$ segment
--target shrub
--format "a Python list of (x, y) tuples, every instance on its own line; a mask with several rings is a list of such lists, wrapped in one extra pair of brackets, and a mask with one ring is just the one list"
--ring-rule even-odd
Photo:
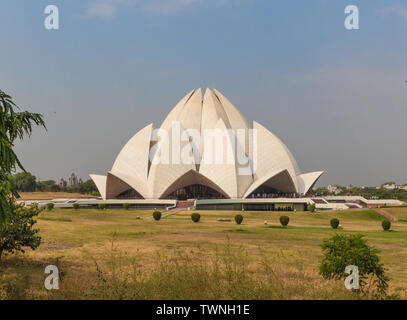
[(200, 218), (200, 214), (198, 213), (192, 213), (191, 216), (192, 221), (195, 222), (199, 222)]
[(74, 208), (72, 209), (78, 210), (79, 208), (79, 204), (77, 203), (73, 203), (72, 207)]
[(123, 203), (123, 208), (124, 210), (128, 210), (130, 207), (131, 206), (127, 203)]
[(36, 205), (32, 205), (29, 209), (19, 206), (14, 206), (13, 211), (0, 225), (0, 260), (3, 253), (11, 253), (20, 252), (24, 253), (26, 248), (28, 247), (34, 250), (40, 245), (41, 238), (37, 234), (40, 229), (32, 229), (37, 220), (33, 219), (42, 211)]
[(307, 207), (308, 211), (313, 212), (315, 212), (316, 208), (315, 204), (309, 204)]
[(238, 225), (239, 225), (241, 224), (243, 220), (243, 216), (239, 214), (235, 216), (235, 220)]
[(287, 226), (289, 222), (289, 220), (290, 220), (288, 216), (281, 216), (280, 218), (280, 222), (282, 226)]
[(103, 203), (99, 203), (98, 205), (98, 209), (100, 210), (104, 210), (106, 207), (107, 206)]
[(54, 203), (50, 202), (51, 203), (47, 203), (46, 206), (46, 207), (48, 211), (52, 211), (54, 207)]
[(155, 211), (154, 210), (153, 215), (154, 220), (158, 221), (160, 220), (162, 215), (160, 211)]
[(360, 292), (366, 294), (372, 294), (373, 298), (387, 297), (386, 293), (389, 279), (385, 274), (385, 269), (377, 254), (379, 251), (375, 248), (367, 244), (367, 242), (361, 234), (354, 235), (336, 234), (329, 239), (325, 239), (321, 246), (323, 250), (323, 259), (320, 265), (319, 272), (325, 279), (333, 279), (338, 280), (346, 278), (345, 268), (350, 265), (358, 266), (359, 276), (359, 281)]
[(391, 222), (388, 220), (383, 220), (382, 222), (382, 226), (383, 230), (387, 231), (389, 230), (391, 226)]
[(337, 218), (334, 218), (330, 220), (331, 227), (334, 229), (337, 229), (339, 225), (340, 222), (339, 221)]

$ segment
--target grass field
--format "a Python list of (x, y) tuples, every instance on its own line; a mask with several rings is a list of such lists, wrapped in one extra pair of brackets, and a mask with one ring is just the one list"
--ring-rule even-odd
[[(371, 210), (330, 211), (313, 213), (297, 212), (283, 213), (291, 217), (288, 228), (282, 228), (279, 222), (280, 212), (243, 212), (244, 222), (236, 226), (233, 216), (242, 212), (220, 211), (200, 211), (201, 220), (198, 224), (191, 221), (189, 211), (180, 212), (158, 221), (150, 219), (152, 211), (99, 210), (83, 209), (77, 211), (69, 209), (56, 209), (40, 214), (37, 225), (41, 229), (42, 244), (37, 250), (5, 257), (0, 264), (3, 273), (0, 277), (3, 284), (2, 298), (34, 299), (86, 299), (90, 298), (125, 299), (349, 299), (357, 298), (345, 289), (342, 281), (325, 281), (318, 273), (318, 267), (321, 260), (321, 242), (336, 232), (343, 233), (363, 233), (370, 244), (381, 250), (380, 255), (391, 277), (390, 292), (399, 294), (402, 299), (407, 299), (407, 223), (401, 220), (392, 224), (392, 232), (383, 231), (381, 225), (382, 216)], [(49, 264), (57, 265), (61, 273), (60, 290), (46, 291), (43, 284), (45, 278), (44, 269)], [(343, 229), (331, 230), (329, 220), (334, 217), (339, 218)], [(402, 217), (407, 214), (406, 208), (385, 209), (394, 215)], [(232, 222), (220, 222), (217, 218), (232, 218)]]
[(402, 222), (407, 222), (407, 207), (397, 207), (395, 208), (383, 208), (383, 210), (389, 213), (395, 217), (397, 219)]
[(60, 198), (87, 198), (91, 197), (93, 198), (96, 196), (82, 194), (78, 193), (60, 192), (19, 192), (20, 197), (19, 200), (50, 200)]

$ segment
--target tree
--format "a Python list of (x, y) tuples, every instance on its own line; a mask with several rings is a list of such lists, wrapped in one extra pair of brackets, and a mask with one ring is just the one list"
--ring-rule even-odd
[(98, 190), (93, 180), (90, 179), (80, 184), (79, 185), (79, 192), (82, 194), (87, 194), (98, 193)]
[(337, 234), (323, 241), (322, 247), (324, 257), (320, 265), (319, 273), (326, 279), (343, 279), (347, 276), (345, 273), (345, 268), (350, 265), (357, 266), (359, 271), (360, 288), (360, 292), (366, 294), (371, 294), (376, 298), (382, 298), (387, 296), (386, 291), (387, 291), (389, 278), (385, 274), (386, 270), (380, 260), (377, 254), (379, 250), (367, 244), (367, 242), (361, 234), (351, 235)]
[(307, 209), (309, 210), (307, 211), (314, 212), (315, 212), (316, 208), (315, 204), (308, 204)]
[(7, 216), (7, 222), (0, 224), (0, 261), (3, 254), (11, 253), (10, 254), (18, 251), (23, 253), (25, 252), (24, 248), (29, 247), (34, 251), (40, 244), (41, 239), (37, 234), (40, 230), (32, 228), (36, 222), (34, 218), (36, 216), (42, 211), (37, 205), (33, 205), (29, 208), (25, 208), (19, 205), (13, 205), (13, 214)]
[(58, 187), (56, 184), (57, 183), (53, 180), (48, 180), (44, 181), (38, 181), (36, 184), (36, 191), (45, 192), (43, 191), (50, 192), (54, 185), (56, 185)]
[(12, 183), (15, 188), (16, 188), (17, 192), (34, 192), (36, 189), (36, 177), (30, 173), (28, 172), (19, 172), (21, 173), (14, 174), (11, 178)]
[(30, 113), (26, 111), (18, 113), (19, 107), (12, 101), (12, 97), (0, 90), (0, 217), (1, 221), (5, 220), (6, 216), (11, 214), (14, 208), (14, 201), (18, 194), (15, 186), (13, 186), (10, 175), (18, 169), (25, 170), (22, 164), (13, 150), (14, 144), (17, 139), (23, 139), (26, 135), (30, 136), (34, 125), (46, 128), (42, 115), (35, 113)]

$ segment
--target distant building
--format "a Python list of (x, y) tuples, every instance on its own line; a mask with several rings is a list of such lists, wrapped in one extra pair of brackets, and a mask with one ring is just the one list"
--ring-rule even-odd
[(382, 188), (389, 190), (393, 190), (397, 188), (397, 185), (395, 183), (391, 182), (392, 183), (386, 183), (382, 185)]
[(328, 184), (327, 189), (330, 193), (332, 193), (336, 195), (340, 193), (341, 191), (342, 190), (338, 187), (334, 185), (329, 185)]
[(404, 185), (400, 187), (403, 191), (404, 190), (407, 191), (407, 184)]
[(62, 178), (61, 178), (58, 184), (60, 188), (62, 188), (67, 186), (67, 182)]
[(67, 187), (75, 187), (79, 185), (79, 181), (76, 175), (74, 174), (76, 173), (72, 173), (70, 177), (68, 178)]

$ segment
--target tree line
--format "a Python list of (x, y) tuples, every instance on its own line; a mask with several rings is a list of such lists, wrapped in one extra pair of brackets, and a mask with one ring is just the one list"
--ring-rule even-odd
[(69, 187), (65, 186), (62, 187), (53, 180), (49, 180), (41, 181), (37, 180), (36, 176), (29, 172), (20, 172), (10, 176), (10, 180), (13, 187), (19, 192), (68, 192), (86, 194), (99, 195), (98, 190), (92, 179), (90, 179), (81, 183), (76, 186)]
[[(335, 195), (344, 196), (362, 196), (368, 199), (375, 199), (373, 198), (382, 199), (396, 199), (406, 201), (407, 199), (407, 190), (402, 189), (398, 188), (392, 189), (387, 189), (382, 186), (378, 188), (374, 187), (358, 187), (354, 186), (348, 187), (337, 186), (339, 192)], [(326, 188), (317, 188), (312, 191), (322, 195), (330, 195), (335, 194), (331, 192)]]

